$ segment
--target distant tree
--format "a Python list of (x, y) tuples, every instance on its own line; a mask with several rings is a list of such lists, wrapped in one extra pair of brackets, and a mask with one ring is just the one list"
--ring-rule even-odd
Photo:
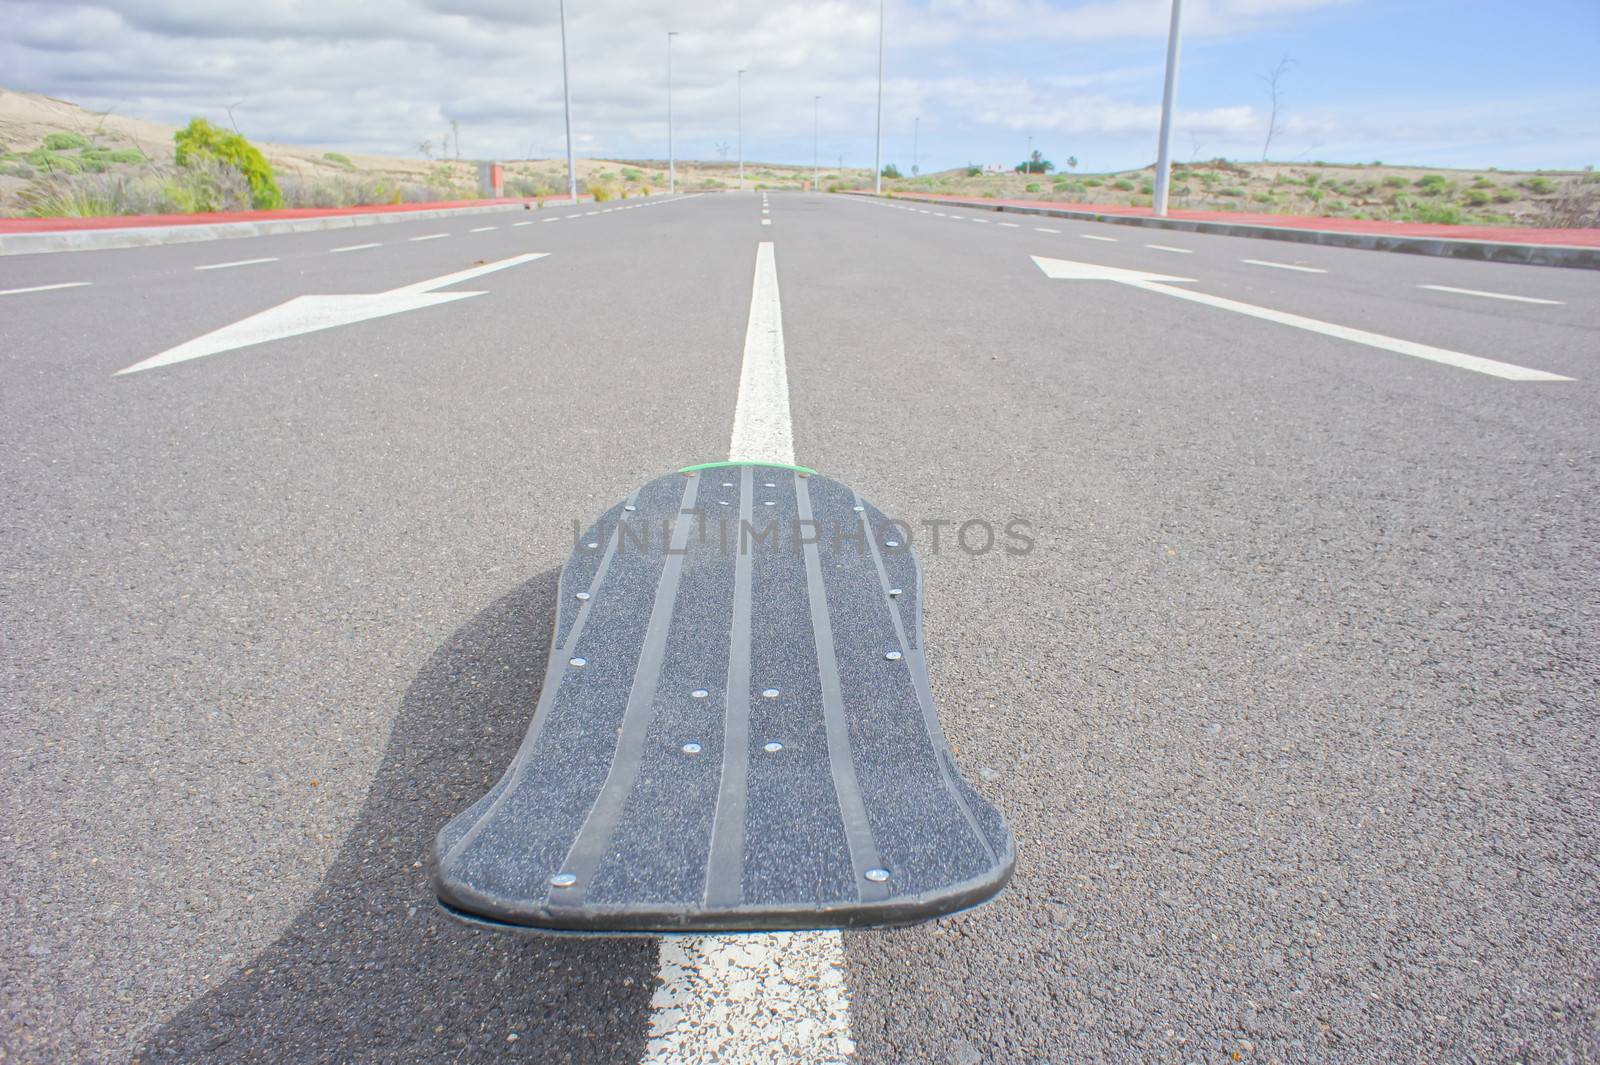
[(1043, 159), (1041, 151), (1036, 149), (1031, 154), (1029, 159), (1017, 165), (1016, 171), (1030, 174), (1041, 173), (1048, 173), (1056, 169), (1054, 164), (1047, 160)]
[(718, 142), (714, 145), (714, 149), (723, 160), (727, 159), (729, 152), (729, 146), (727, 142)]
[(891, 163), (884, 166), (882, 170), (882, 176), (886, 178), (897, 179), (903, 177), (895, 164)]
[(1286, 52), (1274, 69), (1257, 76), (1267, 85), (1271, 106), (1267, 131), (1261, 160), (1266, 162), (1273, 138), (1280, 130), (1279, 120), (1281, 99), (1280, 84), (1282, 78), (1294, 62)]
[(1071, 169), (1075, 170), (1078, 164), (1078, 161), (1075, 156), (1069, 156), (1065, 164)]
[(423, 139), (418, 145), (418, 149), (425, 159), (432, 159), (432, 152), (433, 144), (431, 140), (427, 139)]

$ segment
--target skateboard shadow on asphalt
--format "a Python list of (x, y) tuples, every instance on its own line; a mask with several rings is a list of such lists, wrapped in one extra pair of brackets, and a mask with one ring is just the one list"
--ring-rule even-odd
[(358, 820), (307, 907), (280, 938), (222, 985), (205, 994), (157, 1031), (137, 1061), (475, 1061), (492, 1059), (638, 1061), (642, 1053), (657, 956), (655, 939), (528, 938), (465, 928), (445, 918), (435, 906), (423, 861), (437, 829), (486, 790), (512, 760), (537, 703), (555, 609), (557, 570), (530, 579), (472, 619), (435, 652), (407, 690), (383, 759)]

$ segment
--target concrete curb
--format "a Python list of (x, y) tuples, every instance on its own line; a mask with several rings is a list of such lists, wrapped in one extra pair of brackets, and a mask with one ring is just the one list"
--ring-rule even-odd
[[(1569, 245), (1524, 244), (1479, 240), (1276, 227), (1249, 223), (1234, 223), (1124, 215), (1046, 207), (1030, 207), (1007, 204), (987, 205), (960, 200), (904, 195), (887, 198), (904, 201), (1109, 223), (1157, 229), (1277, 240), (1300, 243), (1489, 261), (1600, 270), (1600, 248)], [(850, 193), (869, 197), (872, 193)]]
[(74, 230), (33, 233), (0, 234), (0, 255), (28, 254), (138, 247), (245, 237), (342, 229), (381, 224), (534, 209), (532, 204), (520, 200), (503, 204), (397, 212), (379, 212), (306, 218), (184, 225)]

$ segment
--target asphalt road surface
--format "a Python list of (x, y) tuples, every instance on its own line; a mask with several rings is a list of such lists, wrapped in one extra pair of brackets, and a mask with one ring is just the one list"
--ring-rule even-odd
[[(720, 1053), (725, 1060), (837, 1060), (839, 1011), (861, 1062), (1582, 1061), (1600, 1059), (1600, 274), (1202, 236), (834, 196), (726, 194), (209, 243), (0, 259), (0, 961), (0, 1061), (642, 1061)], [(926, 572), (928, 649), (942, 721), (967, 777), (1007, 815), (1019, 841), (1017, 877), (993, 904), (927, 925), (820, 940), (821, 983), (749, 989), (757, 1009), (689, 1016), (667, 1042), (661, 991), (721, 949), (637, 939), (523, 938), (461, 928), (435, 910), (423, 862), (432, 835), (508, 764), (537, 699), (558, 570), (580, 524), (662, 471), (728, 457), (760, 242), (775, 250), (795, 455), (914, 524)], [(975, 553), (954, 540), (962, 522), (1032, 522), (1034, 551)]]

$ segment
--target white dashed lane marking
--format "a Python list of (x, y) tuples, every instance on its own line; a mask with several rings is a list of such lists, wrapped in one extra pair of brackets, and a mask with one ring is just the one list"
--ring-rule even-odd
[(497, 226), (483, 226), (479, 227), (476, 227), (469, 230), (470, 233), (476, 233), (494, 230), (500, 228)]
[(354, 245), (337, 247), (329, 250), (331, 254), (335, 254), (369, 249), (382, 246), (380, 242), (374, 242)]
[(194, 267), (198, 271), (224, 269), (279, 261), (276, 256), (203, 265)]
[(437, 233), (409, 238), (409, 240), (413, 242), (437, 239), (441, 239), (450, 236), (446, 233)]
[(1240, 261), (1249, 264), (1278, 269), (1300, 272), (1323, 274), (1329, 272), (1323, 269), (1292, 264), (1246, 258)]
[(1470, 289), (1439, 285), (1423, 284), (1416, 286), (1421, 289), (1486, 298), (1545, 305), (1564, 305), (1563, 301)]
[(1079, 234), (1083, 239), (1087, 239), (1104, 242), (1117, 242), (1119, 238), (1115, 238), (1093, 234)]
[(0, 290), (0, 296), (11, 295), (89, 286), (91, 282), (65, 282), (4, 290)]
[(1014, 228), (1020, 228), (1020, 225), (1016, 223), (1006, 222), (997, 223), (1003, 227)]
[(1159, 244), (1146, 244), (1145, 247), (1155, 250), (1181, 254), (1192, 254), (1192, 250), (1178, 247)]

